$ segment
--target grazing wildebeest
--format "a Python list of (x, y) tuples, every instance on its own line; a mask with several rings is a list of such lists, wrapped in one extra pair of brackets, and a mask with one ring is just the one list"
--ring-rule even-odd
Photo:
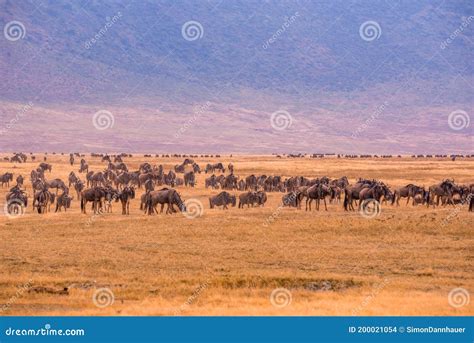
[(56, 195), (58, 192), (59, 188), (64, 189), (62, 190), (67, 189), (66, 185), (65, 184), (61, 179), (58, 178), (50, 181), (45, 181), (44, 184), (49, 188), (55, 188), (56, 190)]
[(69, 207), (70, 209), (71, 202), (73, 199), (73, 197), (69, 195), (69, 193), (66, 188), (66, 190), (64, 190), (62, 194), (58, 196), (56, 203), (56, 207), (55, 212), (61, 212), (61, 208), (64, 208), (65, 213)]
[(169, 205), (168, 206), (165, 214), (171, 214), (176, 212), (173, 205), (177, 205), (178, 209), (183, 212), (185, 212), (186, 208), (179, 194), (175, 189), (163, 188), (163, 189), (146, 193), (145, 208), (145, 213), (148, 213), (150, 215), (153, 213), (157, 213), (156, 206), (161, 203), (161, 209), (160, 213), (162, 213), (165, 204)]
[(210, 208), (212, 209), (216, 206), (223, 206), (223, 209), (228, 209), (227, 205), (230, 204), (234, 207), (236, 206), (236, 196), (232, 195), (225, 191), (223, 191), (217, 195), (209, 198)]
[(210, 164), (208, 163), (206, 166), (205, 173), (211, 172), (214, 173), (216, 169), (217, 170), (220, 170), (223, 174), (225, 171), (225, 169), (222, 163), (218, 162), (220, 163)]
[(185, 186), (189, 186), (194, 187), (196, 184), (196, 179), (194, 171), (191, 171), (184, 174), (184, 182)]
[(39, 168), (40, 168), (44, 171), (48, 170), (50, 173), (52, 170), (52, 165), (47, 163), (43, 163), (45, 162), (41, 163), (40, 162)]
[(10, 181), (14, 180), (13, 179), (13, 173), (8, 172), (0, 176), (0, 181), (2, 185), (2, 187), (6, 184), (8, 188), (10, 185)]
[(251, 191), (249, 191), (239, 195), (239, 201), (238, 208), (243, 208), (245, 204), (248, 207), (250, 207), (250, 205), (254, 206), (254, 204), (258, 202), (258, 199), (255, 192)]
[(424, 192), (424, 187), (421, 187), (413, 184), (409, 184), (405, 186), (394, 190), (394, 191), (392, 199), (392, 205), (396, 202), (397, 206), (399, 206), (399, 202), (400, 198), (404, 197), (408, 198), (407, 199), (406, 205), (408, 205), (411, 197), (413, 200), (412, 204), (414, 205), (415, 204), (414, 199), (416, 195), (425, 193)]
[(185, 167), (186, 165), (184, 164), (180, 164), (182, 165), (175, 165), (174, 168), (175, 172), (178, 173), (184, 173), (185, 171)]

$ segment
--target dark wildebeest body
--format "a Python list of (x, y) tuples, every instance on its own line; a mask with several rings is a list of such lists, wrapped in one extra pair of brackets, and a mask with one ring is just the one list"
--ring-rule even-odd
[(122, 214), (125, 215), (129, 215), (129, 213), (130, 199), (134, 199), (135, 197), (135, 191), (133, 187), (127, 186), (119, 193), (119, 198), (121, 202), (122, 206)]
[(6, 184), (8, 188), (10, 185), (10, 181), (14, 180), (13, 179), (13, 174), (9, 172), (8, 172), (0, 176), (0, 181), (2, 185), (2, 187)]
[(228, 209), (227, 205), (231, 204), (234, 208), (236, 205), (236, 199), (235, 195), (232, 195), (225, 191), (223, 191), (217, 195), (209, 198), (210, 207), (211, 209), (215, 207), (216, 206), (223, 206), (223, 209)]
[(239, 201), (238, 208), (243, 208), (245, 204), (247, 207), (254, 206), (254, 204), (258, 202), (258, 199), (256, 193), (252, 191), (248, 191), (239, 195)]
[(167, 188), (163, 188), (163, 189), (146, 193), (145, 209), (145, 213), (148, 213), (150, 215), (153, 213), (157, 213), (156, 206), (161, 203), (161, 209), (160, 213), (162, 213), (165, 204), (169, 205), (168, 206), (165, 214), (176, 212), (173, 205), (177, 205), (178, 209), (183, 212), (187, 211), (179, 194), (176, 190)]
[(409, 184), (405, 186), (395, 190), (392, 199), (392, 205), (396, 202), (397, 206), (399, 206), (399, 202), (400, 198), (406, 197), (407, 199), (406, 205), (408, 205), (411, 197), (413, 200), (413, 205), (415, 204), (414, 202), (414, 198), (419, 194), (423, 194), (424, 192), (424, 188), (413, 184)]

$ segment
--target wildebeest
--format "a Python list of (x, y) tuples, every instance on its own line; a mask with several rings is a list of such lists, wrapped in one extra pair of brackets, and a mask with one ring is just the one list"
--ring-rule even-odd
[(57, 194), (59, 189), (65, 190), (67, 188), (65, 184), (61, 179), (57, 178), (50, 181), (45, 181), (44, 184), (49, 188), (55, 188), (56, 190), (56, 194)]
[(245, 204), (247, 207), (254, 206), (254, 204), (258, 202), (258, 199), (256, 193), (252, 191), (248, 191), (239, 195), (239, 201), (238, 208), (243, 208)]
[(92, 208), (95, 214), (101, 213), (102, 207), (102, 202), (105, 198), (106, 194), (105, 188), (101, 187), (94, 187), (85, 190), (81, 192), (81, 198), (80, 202), (81, 206), (81, 212), (86, 214), (86, 206), (88, 202), (92, 202)]
[(282, 196), (282, 206), (285, 207), (297, 207), (299, 206), (298, 197), (298, 193), (293, 191), (291, 192), (289, 192)]
[(316, 200), (316, 208), (319, 212), (319, 206), (320, 200), (324, 200), (325, 209), (327, 212), (327, 208), (326, 197), (331, 195), (332, 190), (331, 187), (326, 184), (319, 183), (309, 187), (306, 191), (307, 198), (306, 201), (306, 211), (308, 211), (308, 204), (309, 206), (309, 211), (311, 211), (311, 204), (312, 200)]
[(260, 206), (261, 204), (263, 207), (267, 200), (267, 196), (265, 192), (263, 191), (258, 191), (254, 194), (256, 194), (257, 202), (258, 205)]
[(119, 193), (119, 198), (121, 202), (122, 206), (122, 214), (125, 215), (129, 215), (130, 199), (134, 199), (135, 197), (135, 191), (133, 187), (127, 186)]
[(423, 194), (424, 192), (424, 188), (413, 184), (409, 184), (403, 187), (402, 187), (395, 190), (394, 191), (392, 199), (392, 205), (396, 202), (397, 206), (399, 206), (399, 202), (400, 198), (404, 197), (408, 198), (407, 199), (406, 205), (408, 205), (411, 197), (413, 200), (413, 205), (415, 204), (414, 199), (418, 194)]
[(84, 159), (81, 159), (80, 164), (79, 173), (83, 173), (84, 172), (88, 173), (89, 171), (89, 166)]
[(153, 213), (157, 213), (156, 206), (161, 203), (161, 209), (160, 213), (162, 214), (165, 203), (167, 206), (166, 214), (176, 212), (173, 205), (177, 205), (178, 209), (183, 212), (185, 212), (186, 208), (179, 194), (175, 189), (164, 188), (160, 190), (153, 191), (146, 193), (145, 202), (145, 213), (148, 213), (150, 215)]
[(2, 185), (2, 187), (6, 184), (8, 188), (10, 185), (10, 181), (14, 180), (13, 179), (13, 173), (8, 172), (0, 176), (0, 181)]
[(225, 169), (222, 163), (218, 162), (220, 163), (210, 164), (209, 162), (206, 166), (205, 171), (205, 173), (214, 173), (216, 169), (217, 170), (220, 170), (223, 174), (225, 171)]
[(184, 174), (184, 182), (185, 186), (189, 186), (194, 187), (196, 184), (196, 179), (194, 171), (191, 171)]
[(429, 208), (430, 202), (433, 206), (438, 206), (441, 198), (446, 198), (446, 203), (454, 206), (454, 202), (452, 198), (453, 192), (455, 190), (457, 190), (457, 186), (454, 184), (454, 180), (445, 179), (440, 183), (429, 187), (427, 201), (427, 205)]
[(7, 206), (7, 210), (9, 214), (22, 214), (25, 208), (27, 207), (28, 203), (28, 196), (26, 192), (22, 191), (18, 185), (15, 185), (6, 196)]
[(70, 196), (68, 190), (67, 192), (67, 188), (61, 195), (59, 195), (56, 201), (56, 207), (55, 212), (61, 212), (61, 208), (64, 208), (65, 213), (69, 207), (70, 209), (71, 201), (73, 200), (72, 196)]
[(44, 171), (48, 170), (50, 173), (52, 170), (52, 165), (47, 163), (42, 162), (41, 164), (40, 162), (39, 168), (40, 168)]
[(236, 206), (236, 196), (229, 193), (225, 191), (222, 191), (222, 192), (215, 196), (213, 196), (209, 198), (210, 208), (212, 209), (216, 206), (223, 206), (223, 209), (228, 209), (227, 205), (231, 204), (233, 208), (234, 207)]

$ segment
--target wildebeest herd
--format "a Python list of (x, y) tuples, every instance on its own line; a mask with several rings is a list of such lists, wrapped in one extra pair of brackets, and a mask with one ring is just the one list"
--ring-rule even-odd
[[(445, 179), (427, 188), (419, 185), (409, 184), (399, 188), (390, 188), (384, 181), (360, 178), (351, 184), (346, 176), (334, 179), (327, 177), (308, 178), (303, 176), (284, 177), (277, 175), (250, 175), (241, 178), (235, 172), (233, 164), (209, 163), (202, 168), (191, 158), (187, 158), (166, 172), (163, 165), (152, 165), (147, 162), (140, 164), (138, 170), (131, 170), (123, 160), (127, 155), (101, 156), (105, 168), (97, 171), (89, 170), (89, 165), (82, 154), (70, 154), (69, 162), (72, 167), (76, 164), (76, 158), (80, 158), (79, 167), (69, 173), (68, 180), (51, 179), (47, 177), (53, 171), (53, 165), (42, 161), (29, 175), (33, 192), (31, 199), (33, 211), (41, 214), (49, 212), (54, 204), (56, 212), (69, 209), (74, 196), (70, 194), (71, 187), (80, 203), (81, 213), (87, 213), (87, 204), (90, 203), (93, 213), (110, 213), (114, 202), (120, 202), (123, 216), (130, 213), (130, 200), (135, 198), (136, 191), (143, 189), (140, 199), (140, 210), (149, 215), (155, 214), (159, 204), (161, 214), (166, 204), (166, 214), (187, 211), (186, 203), (176, 188), (177, 186), (196, 187), (198, 174), (206, 173), (204, 184), (206, 189), (222, 190), (219, 194), (209, 197), (209, 208), (236, 206), (240, 208), (259, 206), (264, 206), (267, 200), (267, 192), (283, 192), (281, 206), (300, 208), (305, 200), (305, 209), (310, 211), (313, 200), (318, 211), (322, 201), (327, 211), (327, 202), (337, 204), (341, 203), (345, 211), (360, 210), (366, 201), (375, 201), (379, 204), (389, 204), (399, 207), (401, 198), (406, 199), (406, 205), (423, 205), (430, 207), (462, 204), (467, 204), (469, 211), (474, 212), (474, 184), (458, 184), (452, 179)], [(18, 213), (28, 206), (30, 195), (25, 191), (23, 175), (16, 175), (16, 183), (6, 195), (8, 214)], [(6, 172), (0, 176), (0, 186), (10, 187), (15, 175), (11, 172)], [(26, 155), (20, 153), (13, 156), (24, 163)]]

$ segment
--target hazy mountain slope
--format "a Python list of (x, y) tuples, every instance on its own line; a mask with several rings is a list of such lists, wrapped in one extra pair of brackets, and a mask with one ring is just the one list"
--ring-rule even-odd
[[(53, 141), (37, 134), (49, 131), (56, 148), (86, 150), (91, 139), (96, 145), (115, 150), (200, 150), (265, 152), (298, 150), (363, 152), (367, 151), (404, 152), (426, 151), (467, 152), (474, 148), (472, 124), (456, 132), (448, 126), (448, 115), (455, 110), (464, 110), (471, 119), (473, 110), (473, 4), (468, 1), (323, 1), (180, 1), (176, 2), (136, 1), (83, 1), (73, 2), (0, 0), (0, 22), (3, 27), (12, 20), (20, 21), (26, 29), (25, 38), (15, 41), (0, 38), (0, 73), (4, 81), (0, 85), (0, 118), (3, 122), (0, 139), (3, 149), (27, 148), (29, 142), (11, 138), (37, 135), (38, 149), (52, 148)], [(92, 115), (102, 108), (114, 114), (114, 126), (106, 130), (94, 130)], [(270, 125), (271, 113), (282, 109), (290, 112), (293, 122), (287, 130), (277, 131)], [(182, 38), (182, 25), (191, 20), (199, 22), (203, 27), (202, 38), (192, 41)], [(380, 27), (379, 38), (371, 41), (363, 40), (358, 29), (365, 21), (375, 21)], [(5, 129), (21, 108), (30, 101), (33, 105), (12, 129)], [(178, 130), (191, 120), (184, 134)], [(454, 37), (449, 44), (445, 44), (450, 35)]]

